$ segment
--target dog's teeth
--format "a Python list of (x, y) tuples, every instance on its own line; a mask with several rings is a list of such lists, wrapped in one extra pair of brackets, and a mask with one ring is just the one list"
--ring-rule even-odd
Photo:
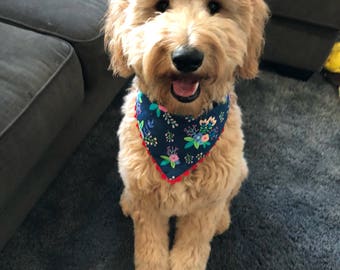
[(195, 92), (196, 92), (199, 86), (199, 82), (197, 82), (195, 86)]

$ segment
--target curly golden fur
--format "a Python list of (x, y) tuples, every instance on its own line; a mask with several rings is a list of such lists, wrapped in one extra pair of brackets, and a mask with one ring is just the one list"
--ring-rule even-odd
[[(210, 251), (210, 242), (214, 235), (222, 233), (227, 229), (230, 223), (229, 205), (231, 200), (237, 193), (248, 172), (243, 153), (244, 142), (243, 138), (241, 114), (234, 89), (234, 83), (237, 78), (251, 79), (255, 77), (258, 71), (258, 62), (263, 46), (263, 30), (269, 12), (263, 0), (173, 0), (167, 1), (145, 0), (110, 0), (105, 23), (105, 44), (110, 56), (113, 73), (126, 77), (135, 74), (132, 87), (125, 99), (123, 110), (124, 116), (118, 132), (120, 141), (119, 162), (119, 170), (125, 186), (121, 199), (121, 204), (124, 214), (131, 216), (134, 222), (135, 242), (135, 268), (139, 270), (205, 270)], [(197, 116), (212, 107), (213, 103), (223, 101), (226, 95), (230, 95), (230, 107), (228, 119), (223, 133), (210, 154), (191, 174), (178, 183), (171, 185), (162, 179), (141, 141), (135, 118), (135, 102), (138, 89), (142, 91), (149, 99), (165, 106), (170, 113)], [(172, 62), (171, 53), (181, 46), (191, 46), (205, 53), (202, 65), (191, 74), (200, 82), (201, 94), (192, 102), (184, 103), (174, 98), (170, 90), (173, 78), (181, 75)], [(171, 216), (177, 216), (177, 228), (173, 248), (169, 251), (168, 221)], [(159, 6), (166, 7), (159, 11)]]

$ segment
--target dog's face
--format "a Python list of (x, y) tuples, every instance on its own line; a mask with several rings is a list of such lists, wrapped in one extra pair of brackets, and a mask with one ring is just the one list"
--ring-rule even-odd
[(263, 46), (263, 30), (267, 15), (267, 7), (262, 0), (220, 0), (216, 1), (202, 0), (111, 0), (105, 24), (105, 42), (111, 57), (111, 67), (115, 73), (125, 77), (136, 73), (138, 85), (152, 101), (156, 101), (166, 107), (171, 112), (196, 115), (209, 108), (213, 102), (221, 102), (233, 86), (236, 77), (251, 78), (256, 76), (258, 69), (258, 60)]

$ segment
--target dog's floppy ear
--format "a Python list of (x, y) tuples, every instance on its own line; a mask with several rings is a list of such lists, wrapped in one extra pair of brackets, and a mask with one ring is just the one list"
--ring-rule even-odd
[(259, 59), (261, 55), (263, 49), (264, 43), (264, 28), (268, 18), (269, 14), (269, 10), (267, 6), (263, 0), (251, 0), (253, 7), (253, 13), (252, 20), (250, 28), (250, 34), (248, 38), (247, 49), (247, 53), (245, 56), (243, 65), (238, 72), (240, 77), (246, 79), (250, 79), (255, 78), (258, 72)]
[(127, 31), (124, 25), (126, 18), (126, 9), (128, 5), (128, 0), (110, 0), (108, 9), (106, 15), (105, 19), (104, 32), (104, 41), (105, 47), (108, 52), (110, 56), (110, 69), (112, 69), (114, 73), (119, 75), (123, 77), (127, 77), (133, 74), (133, 70), (128, 67), (126, 54), (124, 54), (123, 43), (123, 36)]

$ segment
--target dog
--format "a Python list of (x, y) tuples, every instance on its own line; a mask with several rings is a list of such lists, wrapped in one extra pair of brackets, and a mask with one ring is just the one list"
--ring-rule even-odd
[[(247, 164), (243, 154), (244, 144), (241, 115), (234, 89), (235, 82), (240, 79), (251, 79), (257, 76), (259, 59), (264, 43), (264, 27), (268, 17), (268, 8), (263, 0), (220, 0), (216, 1), (202, 0), (110, 0), (104, 26), (105, 45), (110, 57), (110, 67), (115, 75), (126, 77), (134, 75), (133, 81), (122, 107), (123, 118), (118, 131), (120, 149), (118, 156), (119, 170), (124, 186), (120, 202), (123, 213), (132, 218), (134, 225), (134, 261), (136, 270), (205, 270), (210, 252), (210, 242), (214, 236), (223, 233), (231, 224), (229, 208), (232, 199), (239, 191), (241, 184), (248, 174)], [(169, 218), (176, 216), (176, 231), (173, 247), (169, 249)]]

